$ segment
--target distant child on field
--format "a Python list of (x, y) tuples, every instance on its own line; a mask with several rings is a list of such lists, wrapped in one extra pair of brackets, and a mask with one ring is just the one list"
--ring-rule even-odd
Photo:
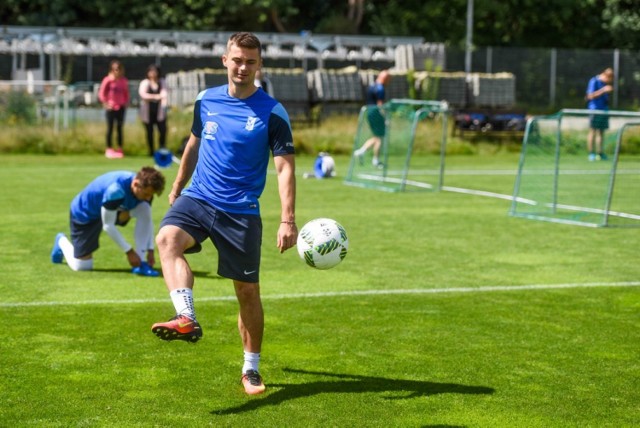
[[(609, 109), (609, 93), (613, 91), (612, 83), (613, 79), (613, 69), (607, 67), (603, 72), (595, 76), (590, 79), (586, 91), (587, 109), (606, 111)], [(590, 117), (590, 127), (587, 140), (587, 147), (589, 154), (588, 161), (602, 160), (606, 160), (607, 158), (603, 150), (602, 144), (605, 130), (609, 128), (609, 117), (605, 114), (592, 114)]]
[(374, 84), (370, 85), (367, 90), (366, 100), (367, 108), (367, 119), (373, 136), (366, 141), (361, 147), (354, 152), (354, 155), (361, 160), (366, 151), (370, 148), (373, 148), (373, 155), (372, 162), (373, 166), (379, 167), (383, 165), (379, 160), (379, 150), (386, 131), (385, 118), (382, 109), (385, 99), (385, 88), (391, 78), (391, 74), (387, 70), (383, 70), (378, 76)]
[(314, 169), (313, 173), (304, 173), (303, 176), (305, 178), (309, 178), (313, 176), (318, 179), (330, 178), (335, 177), (336, 173), (335, 168), (335, 161), (328, 153), (324, 152), (320, 152), (316, 159), (314, 163)]

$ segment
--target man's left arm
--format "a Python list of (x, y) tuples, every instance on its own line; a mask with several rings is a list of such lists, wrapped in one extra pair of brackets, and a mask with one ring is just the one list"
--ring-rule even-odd
[(294, 246), (296, 243), (298, 232), (295, 222), (296, 179), (295, 178), (295, 155), (290, 154), (273, 157), (277, 174), (279, 195), (281, 203), (281, 219), (277, 236), (277, 245), (281, 253)]

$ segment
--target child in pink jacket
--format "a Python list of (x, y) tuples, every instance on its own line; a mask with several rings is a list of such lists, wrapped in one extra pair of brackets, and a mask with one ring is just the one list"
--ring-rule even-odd
[[(111, 60), (110, 67), (108, 75), (102, 80), (99, 91), (99, 99), (102, 103), (106, 112), (107, 127), (105, 156), (108, 158), (121, 158), (124, 156), (122, 148), (123, 146), (123, 125), (127, 107), (130, 100), (128, 81), (124, 75), (124, 68), (119, 60)], [(112, 145), (112, 137), (114, 124), (116, 125), (117, 139), (118, 148), (114, 149)]]

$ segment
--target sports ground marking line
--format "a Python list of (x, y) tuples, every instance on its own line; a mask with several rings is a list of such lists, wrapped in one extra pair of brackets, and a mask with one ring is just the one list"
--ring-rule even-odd
[[(504, 175), (511, 176), (517, 176), (518, 169), (500, 170), (486, 170), (480, 169), (476, 170), (450, 169), (444, 169), (444, 176), (500, 176)], [(604, 175), (611, 174), (611, 170), (607, 169), (582, 169), (557, 171), (553, 169), (545, 169), (533, 170), (525, 170), (527, 175), (543, 175), (545, 176), (558, 174), (561, 175)], [(439, 176), (441, 171), (432, 169), (428, 170), (418, 169), (411, 169), (409, 175), (414, 176)], [(616, 169), (616, 175), (636, 175), (640, 174), (640, 170), (636, 169)], [(398, 170), (386, 170), (387, 176), (395, 176), (402, 177), (406, 171)], [(364, 171), (361, 175), (367, 175)]]
[[(628, 282), (605, 282), (583, 283), (551, 284), (542, 284), (476, 287), (457, 287), (426, 289), (367, 290), (340, 291), (332, 292), (301, 293), (266, 295), (261, 296), (263, 300), (277, 300), (334, 297), (388, 295), (466, 293), (478, 293), (508, 291), (565, 289), (582, 288), (615, 287), (640, 287), (640, 281), (630, 281)], [(68, 302), (61, 301), (45, 302), (0, 302), (0, 308), (29, 307), (56, 306), (87, 305), (130, 304), (165, 303), (170, 299), (152, 299), (105, 300), (95, 300)], [(213, 296), (196, 298), (197, 302), (220, 301), (236, 301), (236, 296)]]
[[(511, 195), (487, 191), (447, 186), (444, 185), (439, 188), (444, 191), (480, 196), (483, 196), (512, 201), (534, 206), (540, 203), (530, 199), (519, 197), (515, 197)], [(640, 220), (640, 215), (615, 211), (607, 211), (600, 209), (575, 206), (571, 205), (555, 204), (546, 203), (541, 205), (548, 208), (553, 207), (564, 209), (572, 211), (587, 212), (599, 214), (607, 214), (611, 216), (626, 218), (636, 220)], [(375, 181), (394, 183), (403, 183), (402, 179), (390, 177), (381, 177), (362, 174), (358, 177)], [(404, 180), (405, 184), (428, 189), (434, 189), (431, 184), (419, 182), (411, 180)], [(582, 222), (575, 222), (574, 224), (582, 225)]]

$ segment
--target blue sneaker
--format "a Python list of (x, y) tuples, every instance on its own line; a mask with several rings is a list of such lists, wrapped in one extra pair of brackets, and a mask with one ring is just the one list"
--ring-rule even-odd
[(595, 153), (590, 153), (588, 157), (588, 160), (591, 161), (595, 161), (597, 160), (596, 155)]
[(52, 263), (55, 263), (59, 264), (63, 262), (63, 253), (59, 245), (59, 240), (65, 235), (62, 233), (58, 233), (55, 238), (53, 247), (51, 251), (51, 259)]
[(132, 269), (132, 273), (137, 275), (153, 277), (157, 277), (160, 276), (160, 272), (154, 269), (146, 262), (142, 262), (141, 265)]

